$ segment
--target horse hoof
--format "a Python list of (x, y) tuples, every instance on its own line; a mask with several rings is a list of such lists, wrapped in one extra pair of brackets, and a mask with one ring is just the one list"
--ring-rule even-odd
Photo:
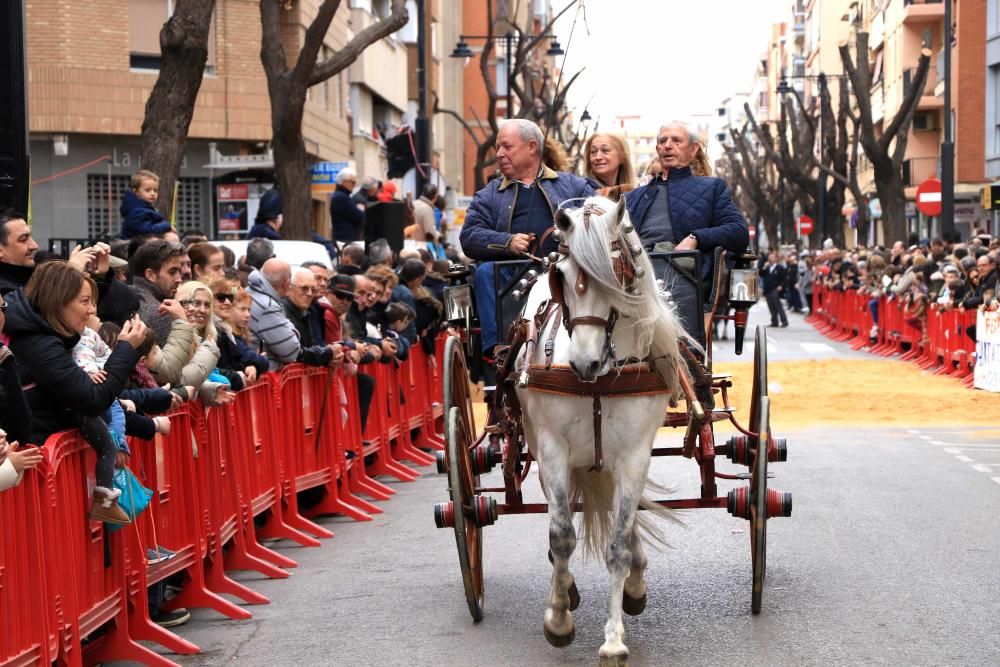
[(644, 593), (641, 598), (632, 598), (626, 592), (623, 596), (623, 602), (622, 606), (625, 613), (631, 616), (638, 616), (643, 612), (646, 606), (647, 597)]
[(578, 591), (577, 587), (574, 581), (568, 591), (569, 599), (569, 611), (575, 611), (579, 607), (580, 601), (580, 595)]
[(599, 656), (599, 667), (628, 667), (628, 653), (621, 654), (610, 656)]
[(546, 626), (543, 625), (544, 636), (550, 645), (557, 648), (563, 648), (571, 644), (575, 637), (575, 624), (567, 635), (557, 635), (549, 630)]

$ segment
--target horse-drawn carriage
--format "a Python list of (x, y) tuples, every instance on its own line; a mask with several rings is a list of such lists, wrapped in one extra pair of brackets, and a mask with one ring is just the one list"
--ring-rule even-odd
[[(581, 208), (556, 212), (559, 251), (544, 258), (494, 264), (498, 322), (510, 332), (497, 355), (497, 389), (489, 404), (487, 426), (476, 431), (466, 354), (474, 324), (471, 285), (453, 285), (445, 295), (448, 318), (461, 335), (448, 338), (443, 360), (446, 451), (439, 454), (439, 471), (448, 475), (450, 500), (434, 506), (437, 527), (454, 529), (469, 610), (476, 621), (483, 616), (482, 531), (506, 514), (550, 513), (550, 556), (555, 572), (544, 628), (549, 643), (562, 647), (573, 639), (572, 611), (580, 600), (567, 563), (576, 543), (571, 514), (583, 511), (584, 544), (605, 557), (611, 577), (611, 598), (605, 644), (601, 648), (601, 664), (622, 664), (628, 653), (622, 641), (621, 612), (639, 614), (645, 606), (644, 557), (638, 530), (651, 527), (635, 513), (637, 509), (721, 508), (750, 522), (753, 613), (760, 612), (765, 570), (767, 519), (791, 514), (791, 495), (768, 488), (768, 464), (786, 460), (786, 441), (772, 437), (767, 392), (766, 329), (758, 327), (754, 344), (754, 363), (748, 425), (740, 424), (730, 403), (731, 376), (712, 375), (711, 328), (715, 320), (735, 321), (737, 353), (741, 351), (748, 310), (757, 300), (757, 278), (753, 254), (726, 259), (719, 250), (709, 286), (702, 278), (699, 252), (645, 253), (621, 202), (592, 197)], [(698, 498), (652, 500), (643, 495), (651, 456), (682, 456), (695, 460), (700, 468), (701, 492)], [(534, 461), (549, 503), (523, 502), (522, 486)], [(652, 446), (658, 427), (684, 428), (682, 446)], [(724, 443), (715, 443), (714, 422), (730, 421), (739, 433)], [(481, 477), (500, 466), (503, 486), (485, 486)], [(745, 470), (726, 474), (715, 469), (720, 456)], [(719, 492), (717, 480), (737, 482), (727, 493)]]

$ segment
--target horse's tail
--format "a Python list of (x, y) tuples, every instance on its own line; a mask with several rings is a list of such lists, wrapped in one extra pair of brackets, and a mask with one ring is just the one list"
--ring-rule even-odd
[[(569, 497), (571, 505), (582, 504), (581, 521), (578, 537), (584, 555), (603, 559), (612, 536), (612, 513), (615, 484), (612, 475), (606, 470), (598, 473), (581, 468), (571, 470), (569, 485)], [(678, 524), (684, 525), (674, 510), (660, 506), (644, 493), (638, 505), (648, 511), (636, 513), (636, 523), (647, 542), (651, 542), (661, 547), (669, 546), (662, 531), (652, 519), (656, 516)], [(646, 493), (669, 494), (671, 490), (647, 479)]]

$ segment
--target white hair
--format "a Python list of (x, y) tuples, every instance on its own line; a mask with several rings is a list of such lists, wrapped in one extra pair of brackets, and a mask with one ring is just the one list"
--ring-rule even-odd
[(315, 275), (310, 269), (299, 266), (292, 269), (292, 276), (291, 281), (295, 284), (299, 283), (302, 279), (309, 280), (315, 280)]
[(701, 139), (696, 132), (691, 129), (688, 123), (678, 120), (670, 120), (660, 126), (657, 135), (666, 128), (673, 127), (682, 127), (687, 132), (689, 143), (701, 143)]
[(503, 129), (506, 125), (511, 124), (518, 128), (520, 139), (525, 142), (535, 141), (540, 155), (544, 148), (544, 136), (539, 126), (530, 120), (518, 118), (502, 120), (498, 127), (498, 131)]
[(357, 181), (357, 171), (348, 167), (342, 169), (336, 174), (335, 181), (336, 185), (342, 185), (346, 180)]

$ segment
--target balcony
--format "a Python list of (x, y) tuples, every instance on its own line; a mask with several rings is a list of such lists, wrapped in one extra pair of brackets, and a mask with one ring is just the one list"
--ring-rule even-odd
[[(917, 105), (917, 110), (924, 111), (939, 109), (943, 107), (943, 100), (935, 95), (935, 87), (937, 83), (936, 68), (929, 68), (927, 74), (927, 78), (920, 98)], [(908, 95), (916, 74), (916, 68), (910, 68), (903, 71), (903, 96)]]
[(938, 157), (923, 157), (921, 158), (912, 158), (903, 161), (902, 172), (904, 187), (916, 187), (929, 178), (933, 177), (938, 178)]
[(942, 0), (904, 0), (903, 24), (916, 24), (932, 22), (943, 20), (944, 14), (944, 6)]

